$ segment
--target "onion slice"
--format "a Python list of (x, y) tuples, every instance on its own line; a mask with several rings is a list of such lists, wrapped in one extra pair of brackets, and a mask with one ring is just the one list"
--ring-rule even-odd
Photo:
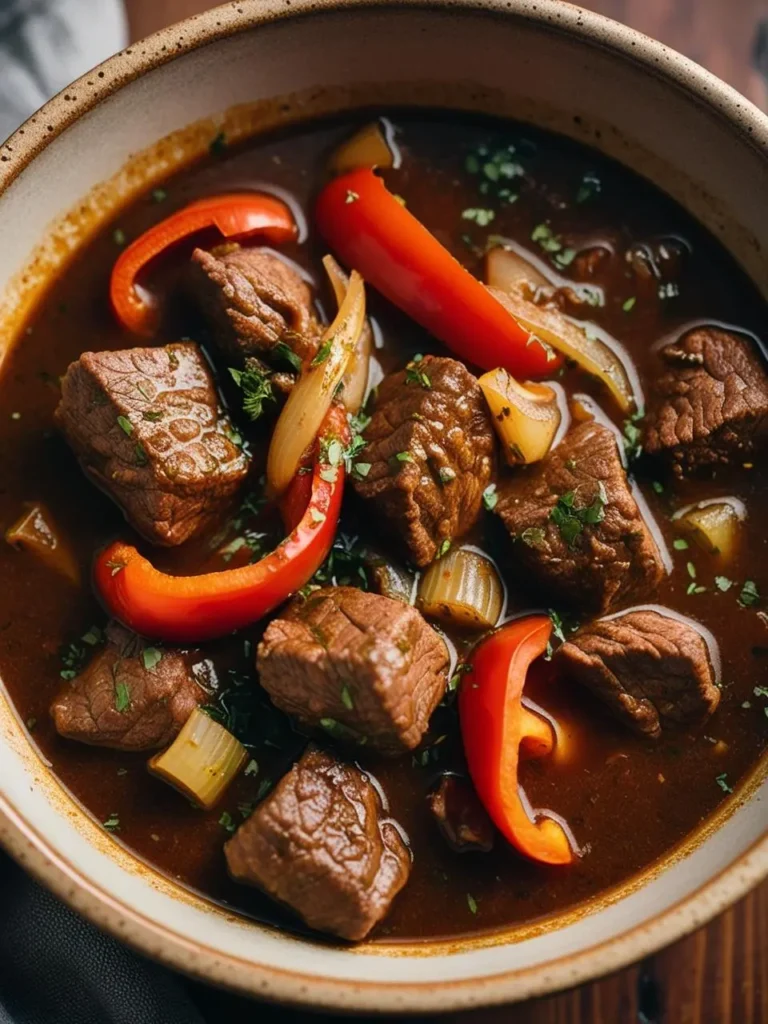
[(553, 389), (543, 384), (531, 383), (519, 384), (505, 368), (498, 368), (481, 376), (478, 381), (487, 403), (507, 463), (511, 466), (534, 463), (543, 459), (550, 449), (560, 424), (561, 416), (556, 394)]
[[(370, 360), (374, 347), (373, 332), (369, 321), (366, 317), (356, 347), (342, 380), (343, 384), (341, 399), (348, 412), (354, 415), (358, 413), (363, 404), (367, 390)], [(338, 307), (342, 305), (349, 286), (349, 278), (331, 254), (323, 257), (323, 264), (334, 292)]]
[(42, 503), (31, 503), (24, 504), (24, 510), (17, 521), (5, 531), (5, 541), (20, 551), (29, 552), (51, 569), (59, 573), (76, 585), (80, 584), (80, 569), (74, 552), (68, 543), (63, 539), (49, 511)]
[(283, 408), (274, 430), (267, 459), (267, 481), (270, 492), (276, 496), (283, 493), (297, 472), (303, 453), (314, 440), (333, 401), (336, 392), (358, 343), (365, 319), (365, 293), (363, 280), (354, 269), (350, 277), (349, 287), (336, 317), (324, 333), (314, 359), (305, 365)]
[(330, 172), (336, 176), (361, 168), (389, 169), (396, 165), (396, 155), (384, 132), (382, 122), (377, 120), (366, 125), (339, 146), (334, 153), (330, 162)]
[(447, 554), (431, 565), (420, 580), (416, 605), (426, 615), (446, 623), (482, 630), (495, 627), (500, 617), (504, 601), (503, 586), (495, 567), (489, 559), (468, 548), (450, 549)]
[(615, 399), (622, 412), (629, 413), (635, 404), (634, 393), (624, 365), (616, 353), (599, 338), (589, 336), (583, 328), (555, 308), (539, 306), (525, 297), (526, 291), (536, 290), (543, 279), (541, 274), (531, 266), (527, 279), (523, 277), (522, 258), (515, 253), (499, 247), (488, 254), (487, 263), (488, 284), (492, 292), (521, 326), (603, 382)]
[(245, 763), (247, 756), (246, 750), (228, 730), (197, 707), (187, 721), (170, 747), (151, 758), (148, 765), (150, 772), (165, 780), (205, 810), (211, 809), (218, 801)]
[(710, 554), (722, 556), (726, 560), (733, 559), (739, 539), (740, 525), (744, 517), (743, 509), (729, 500), (703, 502), (674, 515), (673, 520), (677, 528), (686, 534), (703, 550)]

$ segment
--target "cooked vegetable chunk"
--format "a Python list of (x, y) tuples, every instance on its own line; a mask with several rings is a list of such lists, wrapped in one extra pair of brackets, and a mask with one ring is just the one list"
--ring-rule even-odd
[(639, 598), (651, 593), (664, 574), (660, 555), (628, 485), (613, 432), (597, 422), (586, 422), (570, 430), (561, 443), (541, 462), (506, 482), (500, 489), (496, 510), (514, 541), (513, 557), (526, 574), (546, 595), (572, 602), (580, 607), (604, 612), (629, 597)]
[(258, 886), (274, 898), (291, 907), (310, 927), (353, 941), (363, 939), (388, 910), (393, 899), (406, 883), (411, 869), (410, 853), (397, 826), (385, 818), (376, 787), (362, 771), (311, 745), (302, 757), (224, 847), (230, 873), (235, 880)]
[(667, 456), (678, 476), (719, 464), (745, 461), (755, 452), (764, 448), (768, 437), (768, 378), (765, 367), (753, 344), (745, 337), (714, 328), (695, 329), (661, 350), (660, 354), (667, 368), (649, 390), (651, 398), (645, 421), (644, 448), (647, 453)]
[(55, 727), (62, 736), (92, 745), (130, 751), (155, 750), (170, 743), (198, 705), (204, 702), (207, 696), (191, 674), (183, 656), (176, 650), (150, 647), (136, 635), (115, 624), (108, 626), (106, 645), (74, 680), (65, 684), (51, 707)]
[(685, 621), (651, 610), (637, 610), (609, 619), (599, 620), (580, 630), (558, 649), (555, 658), (560, 670), (589, 688), (609, 706), (613, 712), (637, 733), (655, 739), (666, 729), (700, 725), (715, 711), (721, 698), (706, 642), (701, 633)]
[(447, 681), (448, 653), (444, 642), (415, 609), (399, 601), (347, 587), (330, 587), (313, 592), (307, 599), (297, 598), (281, 616), (270, 623), (259, 646), (257, 664), (262, 684), (278, 708), (296, 717), (305, 726), (320, 727), (342, 740), (358, 741), (389, 755), (401, 754), (417, 746), (426, 730), (432, 712), (443, 696)]
[(215, 385), (208, 366), (198, 346), (190, 343), (181, 343), (155, 348), (140, 348), (111, 352), (85, 352), (69, 367), (62, 381), (62, 395), (55, 417), (87, 475), (121, 505), (130, 523), (152, 543), (169, 546), (180, 544), (204, 529), (226, 506), (247, 475), (248, 459), (233, 439), (237, 436), (219, 404)]
[(468, 532), (480, 514), (483, 492), (491, 480), (494, 463), (494, 435), (484, 398), (475, 378), (461, 363), (447, 358), (428, 356), (385, 378), (380, 385), (371, 421), (363, 433), (367, 445), (358, 459), (369, 468), (364, 476), (353, 472), (356, 492), (370, 504), (371, 513), (377, 516), (386, 532), (416, 566), (426, 566), (450, 543)]
[(487, 852), (492, 849), (495, 837), (495, 827), (469, 781), (458, 776), (445, 774), (440, 779), (438, 786), (429, 794), (428, 805), (441, 833), (450, 847), (458, 853), (471, 852)]

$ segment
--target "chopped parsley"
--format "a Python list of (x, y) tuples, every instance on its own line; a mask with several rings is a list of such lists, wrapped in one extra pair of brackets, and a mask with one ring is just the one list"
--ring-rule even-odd
[(495, 483), (492, 483), (487, 486), (483, 492), (482, 498), (485, 509), (489, 511), (494, 511), (498, 501), (497, 487)]
[(115, 708), (119, 713), (123, 713), (130, 707), (131, 701), (130, 691), (128, 685), (124, 682), (116, 680), (114, 689), (115, 697)]
[(660, 495), (664, 493), (664, 487), (662, 483), (658, 481), (652, 481), (652, 485), (651, 485), (653, 489), (656, 494)]
[(219, 825), (230, 834), (232, 834), (236, 831), (238, 826), (237, 823), (229, 812), (224, 811), (219, 818)]
[(585, 172), (582, 179), (576, 194), (576, 202), (580, 204), (586, 202), (601, 192), (602, 186), (600, 178), (593, 172)]
[(548, 223), (544, 222), (537, 225), (533, 230), (531, 236), (531, 240), (538, 243), (541, 249), (545, 252), (551, 255), (561, 253), (563, 249), (563, 245), (560, 239), (552, 230)]
[(622, 310), (626, 313), (630, 313), (635, 306), (637, 300), (634, 296), (627, 299), (622, 305)]
[(310, 365), (313, 366), (319, 366), (327, 360), (331, 352), (333, 345), (333, 336), (324, 341), (313, 358)]
[(258, 763), (255, 759), (251, 759), (246, 766), (244, 773), (245, 777), (253, 776), (257, 775), (259, 771), (259, 767)]
[(482, 227), (487, 227), (493, 220), (496, 212), (492, 209), (476, 207), (471, 207), (462, 210), (462, 218), (473, 222)]
[(445, 538), (442, 542), (438, 549), (437, 554), (438, 559), (443, 557), (449, 550), (451, 546), (451, 539)]
[(288, 363), (294, 371), (299, 372), (302, 367), (302, 362), (299, 356), (284, 342), (280, 341), (273, 347), (273, 351), (276, 357), (281, 359)]
[(754, 686), (753, 692), (756, 697), (762, 697), (768, 699), (768, 687), (762, 686)]
[(372, 467), (372, 463), (360, 462), (353, 463), (352, 473), (359, 478), (366, 478)]
[(449, 691), (452, 692), (456, 690), (460, 683), (462, 675), (472, 671), (471, 665), (467, 663), (458, 663), (455, 668), (454, 672), (449, 681), (448, 686)]
[(695, 565), (689, 560), (686, 565), (687, 573), (692, 579), (696, 579), (697, 574)]
[(151, 196), (153, 201), (156, 203), (160, 203), (166, 200), (167, 196), (167, 191), (161, 188), (157, 188), (152, 190)]
[(638, 409), (629, 418), (624, 421), (623, 430), (623, 440), (624, 448), (628, 461), (631, 462), (639, 458), (642, 453), (642, 442), (641, 444), (642, 430), (638, 425), (644, 417), (644, 409)]
[(142, 444), (139, 442), (135, 445), (134, 452), (136, 464), (141, 467), (148, 465), (149, 459), (146, 450)]
[(422, 370), (419, 365), (423, 359), (422, 354), (416, 354), (406, 368), (405, 373), (405, 384), (416, 384), (427, 390), (431, 388), (431, 381), (427, 373)]
[(130, 436), (133, 432), (133, 425), (130, 420), (130, 419), (120, 414), (117, 418), (117, 422), (120, 427), (126, 435)]
[(544, 528), (539, 527), (529, 527), (524, 530), (519, 538), (529, 547), (538, 548), (544, 544), (546, 536)]
[(455, 470), (448, 466), (439, 467), (438, 474), (441, 483), (446, 484), (455, 480), (456, 476)]
[(678, 538), (673, 541), (673, 545), (674, 549), (679, 551), (688, 550), (689, 546), (688, 542), (682, 538)]
[(364, 745), (366, 741), (366, 737), (359, 734), (354, 730), (332, 718), (321, 718), (319, 724), (328, 734), (341, 741), (352, 741)]
[(164, 418), (164, 412), (160, 410), (147, 410), (142, 413), (142, 419), (151, 422), (158, 422)]
[(733, 581), (726, 577), (719, 575), (714, 578), (715, 585), (720, 592), (727, 592), (734, 585)]
[(552, 631), (555, 637), (562, 642), (566, 641), (563, 625), (563, 620), (559, 613), (553, 609), (548, 609), (548, 614), (552, 622)]
[(120, 830), (120, 821), (118, 813), (112, 812), (108, 818), (102, 823), (102, 827), (107, 831), (113, 833)]
[(563, 540), (572, 548), (576, 543), (586, 525), (596, 525), (603, 521), (608, 498), (603, 481), (599, 481), (597, 492), (590, 505), (577, 508), (575, 502), (576, 496), (574, 491), (570, 491), (560, 496), (550, 513), (550, 519), (557, 525)]
[(76, 677), (84, 666), (89, 654), (88, 648), (94, 647), (101, 643), (104, 639), (102, 630), (93, 625), (76, 641), (71, 642), (61, 649), (60, 656), (63, 667), (60, 672), (60, 677), (65, 680), (70, 681)]
[(742, 607), (752, 607), (760, 602), (760, 594), (757, 586), (753, 580), (746, 580), (743, 586), (738, 599), (739, 603)]
[(121, 228), (115, 228), (112, 235), (113, 241), (118, 247), (124, 246), (126, 242), (126, 236), (124, 232)]
[(243, 411), (253, 422), (260, 418), (264, 410), (264, 402), (273, 401), (275, 397), (269, 374), (258, 368), (255, 360), (247, 360), (245, 369), (241, 370), (233, 368), (229, 368), (230, 375), (242, 392), (242, 405)]
[(152, 672), (155, 671), (156, 667), (162, 659), (162, 651), (155, 647), (146, 647), (142, 653), (142, 659), (145, 669)]
[(349, 710), (353, 710), (354, 706), (353, 698), (349, 689), (347, 686), (344, 686), (341, 691), (341, 699), (344, 706), (346, 708)]
[(478, 908), (477, 902), (471, 894), (467, 893), (466, 895), (467, 903), (469, 909), (472, 914), (477, 914)]
[(716, 777), (716, 782), (723, 792), (730, 794), (734, 792), (727, 780), (727, 773), (722, 773)]

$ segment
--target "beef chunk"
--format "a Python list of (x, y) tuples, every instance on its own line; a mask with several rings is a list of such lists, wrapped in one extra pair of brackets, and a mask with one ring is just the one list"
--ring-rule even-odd
[(224, 847), (230, 873), (235, 880), (257, 886), (298, 913), (310, 927), (350, 940), (361, 940), (385, 916), (394, 897), (406, 883), (411, 869), (411, 856), (396, 824), (384, 817), (377, 789), (362, 771), (311, 745), (299, 761)]
[(720, 463), (741, 462), (765, 445), (768, 434), (768, 380), (763, 362), (754, 346), (747, 338), (708, 326), (691, 331), (678, 341), (661, 349), (661, 356), (667, 367), (650, 390), (651, 399), (645, 421), (643, 446), (648, 454), (663, 454), (670, 459), (675, 472), (678, 476)]
[(457, 776), (445, 774), (441, 778), (438, 786), (429, 794), (428, 805), (441, 833), (451, 848), (459, 853), (476, 851), (487, 852), (492, 849), (495, 837), (495, 828), (470, 782)]
[(642, 735), (656, 739), (664, 729), (699, 725), (717, 709), (720, 698), (706, 642), (698, 630), (688, 623), (653, 610), (636, 610), (612, 618), (599, 620), (580, 630), (558, 649), (555, 658), (561, 671), (575, 678), (602, 699), (617, 716)]
[(201, 531), (226, 504), (247, 475), (249, 461), (231, 438), (236, 436), (219, 405), (215, 386), (205, 359), (196, 344), (181, 343), (155, 348), (139, 348), (114, 352), (84, 353), (69, 367), (62, 383), (62, 397), (55, 415), (58, 423), (75, 451), (86, 474), (121, 505), (130, 523), (152, 543), (176, 546)]
[(416, 747), (427, 728), (430, 716), (445, 692), (449, 654), (443, 641), (414, 608), (399, 601), (349, 587), (331, 587), (316, 591), (305, 600), (298, 598), (268, 626), (258, 649), (258, 666), (261, 682), (278, 708), (295, 717), (306, 727), (320, 726), (343, 738), (358, 739), (386, 754), (397, 755)]
[(372, 465), (365, 478), (355, 477), (355, 491), (370, 503), (390, 537), (404, 549), (407, 556), (416, 566), (425, 566), (435, 559), (443, 542), (457, 539), (471, 528), (480, 514), (482, 495), (493, 475), (494, 431), (477, 381), (460, 362), (446, 358), (426, 356), (422, 361), (385, 378), (380, 385), (373, 415), (363, 435), (368, 445), (359, 460)]
[(321, 330), (312, 312), (312, 299), (309, 287), (289, 264), (267, 249), (226, 245), (210, 252), (194, 249), (186, 283), (187, 291), (198, 305), (209, 324), (215, 340), (223, 355), (235, 365), (240, 365), (246, 356), (258, 356), (273, 364), (281, 362), (276, 347), (282, 342), (302, 361), (315, 354)]
[(630, 490), (612, 430), (591, 420), (572, 428), (560, 444), (538, 464), (519, 471), (500, 488), (496, 509), (515, 543), (513, 556), (528, 578), (548, 594), (591, 610), (605, 611), (630, 597), (639, 599), (653, 591), (664, 573), (660, 555)]
[(107, 629), (107, 643), (76, 678), (64, 686), (50, 709), (57, 730), (62, 736), (88, 744), (130, 751), (154, 750), (168, 745), (176, 736), (194, 709), (205, 700), (205, 693), (192, 676), (182, 655), (171, 649), (148, 648), (140, 638), (114, 623)]

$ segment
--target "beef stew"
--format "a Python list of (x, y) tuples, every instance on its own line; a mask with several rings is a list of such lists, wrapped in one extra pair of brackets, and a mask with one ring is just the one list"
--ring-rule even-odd
[[(314, 928), (344, 940), (408, 941), (494, 931), (560, 913), (630, 879), (684, 841), (726, 800), (768, 747), (766, 538), (764, 303), (725, 251), (666, 196), (595, 152), (523, 125), (444, 115), (391, 114), (401, 158), (374, 176), (401, 210), (422, 222), (445, 252), (503, 296), (454, 280), (442, 325), (435, 281), (459, 271), (436, 259), (411, 291), (382, 256), (373, 268), (345, 258), (342, 230), (381, 199), (363, 170), (352, 170), (331, 232), (314, 203), (345, 179), (327, 180), (333, 154), (366, 118), (311, 124), (237, 147), (215, 146), (208, 158), (135, 202), (78, 253), (40, 303), (1, 369), (0, 522), (10, 529), (30, 502), (50, 512), (49, 532), (70, 555), (67, 574), (29, 545), (1, 545), (0, 673), (23, 720), (60, 779), (112, 835), (180, 883), (250, 915), (288, 929)], [(310, 223), (309, 237), (225, 239), (211, 228), (159, 255), (141, 273), (158, 315), (148, 335), (121, 327), (112, 269), (133, 241), (200, 198), (240, 194), (248, 181), (292, 195)], [(459, 700), (462, 687), (489, 688), (471, 659), (488, 635), (489, 608), (497, 630), (548, 613), (549, 649), (491, 709), (514, 720), (515, 777), (467, 770)], [(147, 751), (168, 744), (195, 708), (204, 711), (242, 746), (217, 806), (204, 812), (147, 769)], [(560, 822), (568, 849), (567, 864), (523, 855), (509, 842), (494, 794), (503, 781), (545, 851), (545, 824)], [(281, 456), (292, 468), (288, 489), (270, 490), (269, 447), (284, 414), (309, 443)], [(205, 634), (205, 600), (248, 602), (256, 609), (236, 633)], [(324, 280), (321, 259), (328, 250), (370, 282), (363, 309), (354, 273)], [(125, 629), (157, 595), (153, 620), (179, 626), (135, 637)], [(294, 392), (337, 410), (309, 431)], [(459, 592), (478, 601), (478, 615), (450, 614)], [(495, 369), (500, 400), (493, 414), (483, 374)], [(436, 567), (428, 602), (418, 593), (428, 567)], [(117, 537), (130, 558), (104, 556)], [(466, 317), (455, 316), (456, 297), (466, 295)], [(362, 377), (365, 403), (353, 407)]]

